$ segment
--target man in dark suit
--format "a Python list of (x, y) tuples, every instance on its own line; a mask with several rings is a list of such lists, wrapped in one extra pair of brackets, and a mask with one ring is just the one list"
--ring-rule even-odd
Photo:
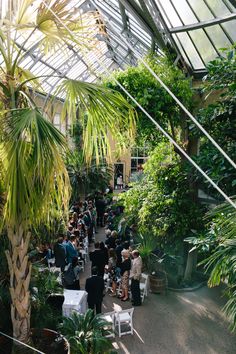
[(59, 237), (56, 244), (54, 245), (54, 249), (55, 263), (56, 267), (60, 267), (62, 272), (64, 271), (66, 263), (66, 251), (64, 246), (63, 245), (63, 237)]
[(101, 309), (103, 297), (104, 285), (104, 280), (99, 275), (98, 277), (98, 272), (97, 267), (93, 267), (92, 270), (92, 276), (86, 280), (85, 289), (88, 294), (87, 300), (88, 304), (88, 307), (93, 310), (96, 308), (96, 314), (97, 314), (101, 313)]
[(66, 245), (66, 252), (67, 262), (68, 264), (72, 263), (72, 259), (75, 257), (78, 257), (78, 254), (76, 246), (76, 237), (75, 235), (71, 235), (69, 240), (67, 244)]
[(95, 245), (95, 250), (92, 252), (90, 252), (90, 259), (92, 263), (92, 268), (95, 267), (97, 267), (98, 273), (99, 276), (103, 277), (104, 273), (104, 269), (106, 262), (106, 260), (104, 256), (104, 253), (101, 251), (99, 242), (96, 242)]

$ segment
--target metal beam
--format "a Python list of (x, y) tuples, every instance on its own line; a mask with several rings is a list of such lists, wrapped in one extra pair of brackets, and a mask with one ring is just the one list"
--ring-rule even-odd
[(145, 30), (149, 33), (151, 37), (154, 37), (156, 42), (160, 49), (166, 49), (166, 45), (164, 40), (162, 36), (156, 26), (149, 12), (148, 11), (149, 16), (147, 16), (147, 13), (143, 11), (143, 9), (133, 0), (120, 0), (120, 1), (129, 12), (136, 18), (138, 22), (143, 24)]
[(199, 23), (183, 26), (173, 27), (175, 28), (169, 28), (170, 33), (176, 33), (185, 32), (198, 29), (212, 26), (226, 22), (236, 19), (236, 13), (231, 13), (233, 14), (226, 15), (220, 18), (216, 18), (211, 20), (199, 22)]

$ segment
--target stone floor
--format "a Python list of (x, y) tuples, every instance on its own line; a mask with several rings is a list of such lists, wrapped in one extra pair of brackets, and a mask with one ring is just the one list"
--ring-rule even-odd
[[(124, 336), (120, 339), (117, 335), (112, 344), (118, 353), (127, 354), (236, 354), (236, 336), (230, 333), (227, 323), (221, 310), (223, 303), (220, 288), (211, 289), (204, 287), (196, 291), (192, 292), (175, 293), (170, 291), (165, 295), (149, 294), (141, 307), (136, 307), (134, 311), (134, 324), (135, 332), (134, 336), (128, 335)], [(107, 312), (116, 309), (123, 309), (132, 307), (130, 302), (123, 303), (118, 299), (106, 295), (103, 304), (103, 312)], [(84, 282), (90, 271), (90, 266), (87, 262), (85, 271), (81, 276), (81, 287), (83, 290)], [(97, 241), (104, 240), (104, 232), (101, 228), (96, 236)]]

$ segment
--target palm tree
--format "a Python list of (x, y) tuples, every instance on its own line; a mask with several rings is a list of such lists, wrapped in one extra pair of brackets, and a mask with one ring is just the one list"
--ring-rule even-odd
[[(13, 326), (13, 336), (21, 341), (27, 342), (29, 337), (30, 323), (30, 297), (29, 286), (31, 274), (31, 267), (27, 253), (30, 240), (30, 231), (33, 225), (44, 219), (53, 204), (62, 209), (66, 210), (70, 193), (70, 185), (68, 175), (64, 164), (62, 155), (67, 148), (67, 144), (63, 135), (50, 123), (47, 109), (40, 109), (34, 99), (33, 90), (41, 88), (40, 84), (44, 77), (36, 77), (31, 73), (20, 66), (30, 39), (34, 36), (38, 42), (38, 47), (48, 53), (73, 42), (81, 48), (87, 49), (85, 30), (83, 26), (81, 14), (68, 9), (68, 0), (46, 0), (38, 6), (39, 1), (31, 0), (19, 0), (19, 5), (15, 11), (9, 12), (6, 19), (1, 20), (0, 35), (0, 56), (3, 62), (0, 68), (0, 82), (1, 158), (4, 168), (6, 195), (6, 201), (4, 211), (4, 220), (10, 243), (10, 248), (6, 253), (10, 273), (11, 315)], [(97, 85), (64, 78), (51, 94), (58, 95), (65, 98), (62, 111), (62, 118), (67, 116), (75, 120), (78, 114), (78, 106), (84, 130), (84, 152), (88, 162), (95, 156), (98, 162), (100, 154), (105, 153), (109, 144), (106, 131), (110, 130), (124, 146), (124, 131), (127, 136), (132, 136), (135, 123), (135, 116), (133, 110), (126, 102), (121, 95)], [(25, 38), (22, 45), (17, 45), (15, 40), (20, 33)], [(45, 100), (52, 106), (53, 102), (49, 94)], [(50, 6), (52, 13), (45, 5), (45, 1)], [(72, 31), (76, 36), (72, 36)]]
[(209, 213), (209, 217), (213, 217), (213, 224), (212, 231), (215, 236), (215, 241), (217, 245), (208, 259), (207, 259), (201, 263), (206, 263), (206, 270), (211, 272), (208, 283), (210, 287), (217, 286), (223, 281), (226, 285), (226, 289), (225, 294), (228, 299), (223, 309), (225, 312), (231, 323), (231, 328), (234, 332), (236, 329), (236, 271), (235, 273), (236, 265), (236, 211), (232, 206), (225, 203), (218, 206)]
[(70, 318), (65, 317), (63, 320), (63, 324), (60, 326), (60, 330), (62, 333), (68, 340), (71, 346), (72, 354), (95, 354), (110, 353), (112, 348), (112, 344), (110, 340), (106, 336), (110, 334), (109, 323), (99, 315), (94, 315), (93, 310), (89, 309), (84, 315), (73, 312)]

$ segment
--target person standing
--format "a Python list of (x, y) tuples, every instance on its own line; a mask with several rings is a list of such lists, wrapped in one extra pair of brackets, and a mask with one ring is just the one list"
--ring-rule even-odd
[(64, 246), (63, 245), (63, 237), (60, 236), (57, 241), (58, 242), (54, 245), (54, 249), (55, 263), (56, 267), (60, 267), (62, 272), (64, 271), (66, 263), (66, 251)]
[(121, 285), (122, 293), (120, 297), (121, 299), (121, 301), (128, 301), (129, 297), (128, 293), (129, 287), (129, 277), (131, 266), (130, 254), (129, 250), (128, 250), (122, 249), (124, 250), (120, 253), (122, 254), (123, 260), (120, 267), (121, 281)]
[(118, 175), (117, 180), (117, 189), (122, 189), (123, 187), (123, 176), (122, 175)]
[(141, 258), (139, 253), (138, 250), (134, 250), (133, 252), (132, 250), (132, 257), (133, 257), (131, 269), (130, 273), (131, 283), (132, 304), (134, 306), (141, 306), (141, 302), (140, 285), (140, 281), (142, 270), (142, 258)]
[(92, 275), (91, 277), (86, 279), (85, 289), (88, 294), (87, 298), (88, 306), (88, 307), (94, 311), (94, 307), (96, 310), (96, 314), (102, 313), (101, 312), (102, 302), (103, 298), (104, 286), (104, 281), (102, 277), (98, 276), (98, 272), (97, 267), (92, 267)]
[(66, 245), (66, 252), (67, 262), (68, 264), (72, 263), (72, 261), (73, 257), (77, 257), (78, 255), (77, 249), (76, 246), (76, 237), (75, 235), (71, 235), (69, 240), (67, 244)]
[(95, 267), (97, 268), (98, 274), (99, 276), (103, 277), (104, 275), (104, 269), (106, 260), (105, 257), (104, 253), (100, 248), (100, 244), (99, 242), (95, 242), (95, 248), (93, 252), (90, 252), (89, 257), (90, 255), (90, 260), (92, 264), (92, 268)]

